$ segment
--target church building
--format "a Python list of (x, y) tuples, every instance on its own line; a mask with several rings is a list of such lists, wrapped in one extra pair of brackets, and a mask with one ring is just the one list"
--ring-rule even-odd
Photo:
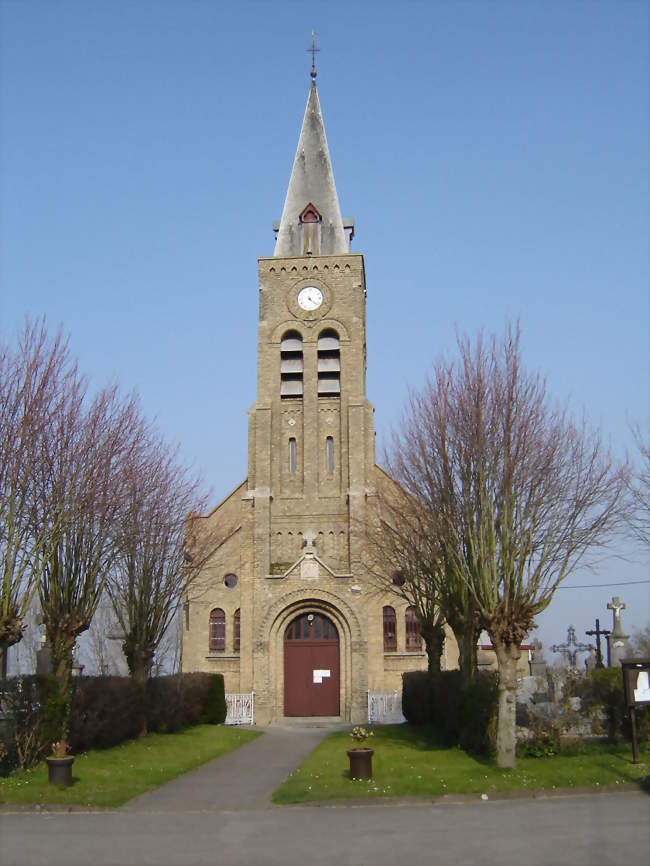
[(281, 219), (275, 226), (275, 254), (259, 259), (258, 396), (248, 415), (248, 476), (210, 514), (197, 520), (200, 532), (209, 532), (219, 541), (197, 580), (188, 588), (183, 629), (183, 671), (221, 672), (229, 695), (254, 696), (254, 722), (264, 724), (288, 717), (329, 716), (357, 723), (368, 721), (369, 696), (400, 690), (403, 671), (427, 668), (414, 610), (394, 594), (383, 591), (369, 573), (368, 508), (384, 472), (375, 465), (374, 410), (366, 395), (366, 289), (363, 254), (352, 251), (354, 221), (341, 215), (313, 68), (312, 81)]

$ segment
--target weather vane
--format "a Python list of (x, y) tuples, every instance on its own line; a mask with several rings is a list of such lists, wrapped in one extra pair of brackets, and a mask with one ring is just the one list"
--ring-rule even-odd
[(315, 30), (312, 30), (312, 43), (311, 47), (307, 49), (307, 52), (312, 54), (312, 62), (311, 75), (312, 81), (315, 81), (317, 74), (315, 66), (315, 54), (321, 50), (316, 46), (315, 39), (316, 34)]

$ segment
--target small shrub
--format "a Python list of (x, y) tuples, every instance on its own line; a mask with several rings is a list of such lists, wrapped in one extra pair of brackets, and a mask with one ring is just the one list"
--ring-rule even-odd
[(498, 702), (497, 679), (495, 674), (488, 672), (479, 672), (471, 683), (465, 685), (459, 670), (431, 674), (424, 672), (411, 672), (403, 676), (402, 710), (408, 721), (414, 724), (431, 724), (439, 731), (446, 742), (477, 754), (490, 754), (493, 750), (496, 737), (496, 722)]
[(223, 675), (219, 674), (212, 674), (206, 697), (203, 721), (210, 724), (223, 724), (226, 718), (227, 712), (227, 706), (225, 696), (225, 688)]
[[(591, 672), (583, 703), (585, 710), (592, 720), (592, 726), (595, 733), (604, 733), (612, 742), (621, 739), (631, 740), (631, 724), (628, 710), (625, 701), (621, 667), (597, 669)], [(647, 707), (636, 711), (637, 725), (637, 734), (639, 742), (650, 742), (650, 721)]]
[(496, 740), (498, 705), (498, 678), (496, 674), (488, 671), (479, 671), (471, 683), (461, 687), (461, 720), (458, 738), (458, 743), (464, 750), (477, 754), (485, 755), (492, 754), (495, 749)]
[(549, 721), (543, 720), (535, 720), (531, 730), (532, 736), (527, 740), (517, 744), (517, 755), (524, 757), (552, 757), (560, 752), (560, 733), (557, 727)]
[(2, 761), (2, 770), (6, 773), (17, 766), (23, 769), (33, 766), (48, 752), (52, 742), (58, 738), (60, 717), (58, 697), (59, 693), (56, 681), (52, 676), (35, 675), (8, 679), (3, 682), (3, 710), (6, 716), (4, 724), (4, 757)]
[(173, 732), (182, 727), (198, 724), (204, 719), (211, 682), (214, 675), (206, 673), (191, 673), (152, 678), (147, 684), (146, 702), (147, 710), (147, 726), (149, 731)]
[(77, 753), (92, 748), (107, 748), (139, 735), (138, 696), (137, 686), (131, 678), (107, 676), (105, 677), (83, 677), (74, 680), (71, 721), (69, 738), (73, 751)]
[(424, 671), (403, 673), (402, 704), (402, 711), (406, 719), (413, 724), (427, 724), (431, 722), (432, 710), (432, 696), (431, 675)]

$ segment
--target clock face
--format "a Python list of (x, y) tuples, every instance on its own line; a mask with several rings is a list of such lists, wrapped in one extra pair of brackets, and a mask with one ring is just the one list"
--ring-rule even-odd
[(323, 295), (320, 289), (314, 286), (307, 286), (302, 288), (298, 295), (298, 303), (303, 310), (308, 311), (313, 311), (319, 308), (323, 301)]

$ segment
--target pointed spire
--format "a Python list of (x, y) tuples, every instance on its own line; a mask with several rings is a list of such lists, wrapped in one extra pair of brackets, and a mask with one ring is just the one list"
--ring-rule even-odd
[[(313, 76), (294, 163), (278, 232), (274, 255), (281, 257), (299, 256), (305, 254), (336, 255), (350, 252), (341, 215), (315, 80)], [(312, 205), (320, 219), (320, 236), (315, 250), (303, 237), (301, 216), (308, 205)]]

